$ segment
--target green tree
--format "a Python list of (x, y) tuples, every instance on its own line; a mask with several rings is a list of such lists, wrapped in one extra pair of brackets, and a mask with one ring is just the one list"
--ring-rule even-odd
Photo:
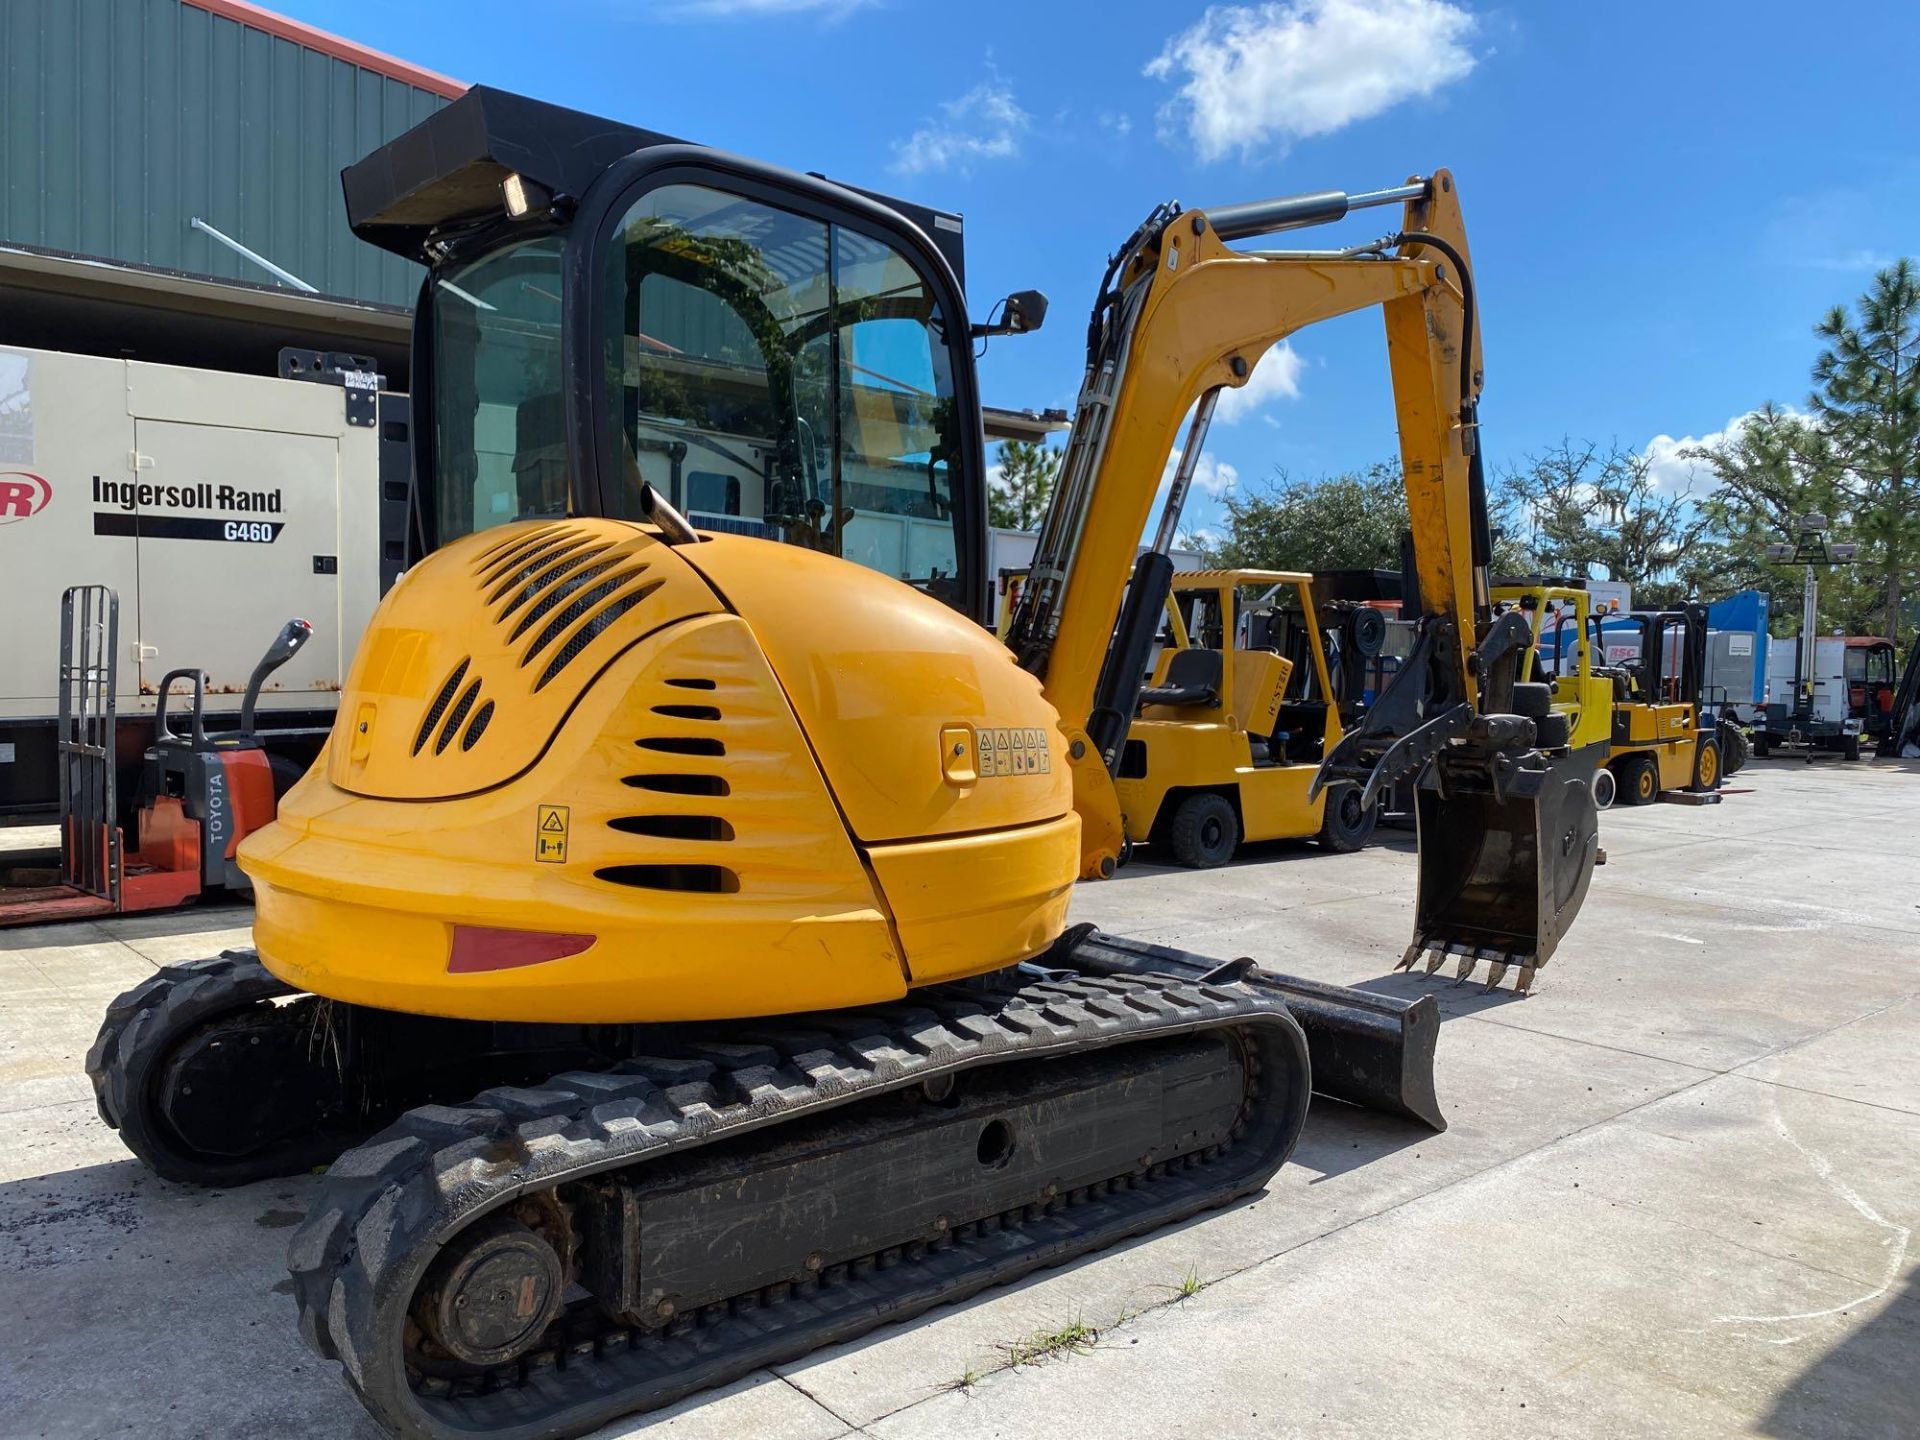
[(1920, 269), (1905, 257), (1877, 274), (1869, 290), (1856, 301), (1857, 319), (1843, 306), (1835, 306), (1815, 329), (1825, 346), (1814, 363), (1811, 406), (1859, 489), (1854, 521), (1869, 562), (1861, 568), (1876, 577), (1881, 591), (1885, 633), (1897, 639), (1908, 629), (1902, 607), (1908, 579), (1920, 554), (1920, 508), (1914, 493), (1920, 482)]
[[(1822, 424), (1767, 404), (1715, 446), (1684, 449), (1681, 455), (1705, 466), (1715, 486), (1700, 504), (1714, 538), (1700, 592), (1714, 596), (1745, 588), (1768, 592), (1776, 632), (1786, 636), (1798, 630), (1803, 573), (1799, 567), (1766, 561), (1767, 545), (1794, 537), (1800, 516), (1817, 512), (1830, 517), (1833, 539), (1852, 539), (1853, 481)], [(1821, 579), (1821, 629), (1840, 628), (1853, 633), (1876, 626), (1879, 586), (1848, 567), (1836, 567)]]
[(1278, 470), (1270, 481), (1256, 488), (1228, 492), (1224, 498), (1225, 537), (1215, 545), (1202, 547), (1209, 564), (1225, 568), (1254, 568), (1310, 571), (1356, 568), (1399, 568), (1400, 538), (1408, 526), (1405, 494), (1397, 462), (1377, 462), (1363, 471), (1300, 481)]
[(1037, 526), (1047, 506), (1065, 452), (1039, 443), (1004, 440), (997, 451), (998, 474), (988, 489), (989, 522), (996, 527), (1031, 530)]
[(1646, 455), (1619, 447), (1569, 439), (1533, 457), (1507, 476), (1503, 490), (1524, 521), (1530, 554), (1540, 572), (1586, 578), (1602, 568), (1606, 577), (1632, 584), (1636, 607), (1658, 607), (1672, 604), (1698, 589), (1715, 564), (1709, 521), (1687, 495), (1664, 495), (1655, 484)]
[[(1225, 538), (1201, 548), (1208, 563), (1225, 568), (1264, 568), (1318, 572), (1335, 569), (1400, 569), (1402, 539), (1410, 527), (1403, 473), (1397, 461), (1380, 461), (1360, 471), (1298, 481), (1279, 469), (1265, 486), (1225, 496)], [(1520, 508), (1510, 490), (1496, 484), (1489, 495), (1489, 518), (1494, 540), (1493, 570), (1498, 574), (1519, 573), (1534, 568), (1518, 525)]]

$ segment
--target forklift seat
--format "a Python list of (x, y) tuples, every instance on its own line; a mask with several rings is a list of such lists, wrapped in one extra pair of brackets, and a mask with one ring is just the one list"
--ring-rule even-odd
[(1184, 648), (1175, 651), (1170, 660), (1164, 684), (1144, 688), (1139, 698), (1142, 704), (1184, 707), (1218, 707), (1221, 702), (1220, 689), (1223, 673), (1222, 654), (1215, 649)]

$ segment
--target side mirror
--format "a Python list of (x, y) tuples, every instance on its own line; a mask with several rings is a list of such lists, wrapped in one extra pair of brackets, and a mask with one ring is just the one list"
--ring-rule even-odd
[(974, 324), (970, 330), (971, 336), (976, 339), (994, 336), (1031, 333), (1041, 328), (1048, 309), (1048, 298), (1037, 289), (1010, 293), (1001, 303), (1002, 319), (996, 324)]

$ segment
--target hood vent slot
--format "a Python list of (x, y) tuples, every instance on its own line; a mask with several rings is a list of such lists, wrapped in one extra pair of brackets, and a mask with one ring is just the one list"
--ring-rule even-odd
[(722, 866), (698, 864), (636, 864), (605, 867), (595, 871), (596, 878), (617, 884), (646, 889), (699, 893), (735, 893), (740, 889), (738, 875)]
[(463, 751), (471, 751), (484, 733), (495, 710), (494, 702), (490, 700), (483, 704), (474, 716), (462, 738), (461, 747)]
[(488, 604), (495, 604), (512, 592), (512, 597), (495, 619), (503, 624), (520, 608), (575, 570), (605, 554), (611, 547), (607, 545), (579, 544), (557, 551), (510, 577), (488, 596)]
[(623, 783), (630, 787), (666, 794), (711, 797), (726, 797), (730, 792), (730, 787), (723, 777), (713, 775), (670, 773), (671, 774), (633, 775), (623, 777)]
[(434, 746), (434, 752), (437, 756), (446, 749), (474, 706), (481, 688), (481, 681), (477, 678), (471, 682), (454, 707)]
[(700, 721), (718, 721), (722, 718), (721, 713), (717, 707), (702, 705), (667, 704), (651, 706), (652, 713), (672, 718)]
[(721, 740), (706, 737), (663, 736), (642, 738), (634, 742), (639, 748), (669, 754), (717, 757), (725, 755), (725, 747)]
[(695, 815), (620, 816), (608, 821), (610, 828), (626, 834), (672, 840), (714, 842), (732, 841), (735, 833), (730, 823), (718, 817)]
[(434, 733), (471, 665), (471, 656), (462, 659), (445, 681), (429, 709), (417, 734), (411, 753), (417, 757)]
[[(643, 602), (663, 585), (664, 581), (656, 579), (614, 596), (575, 633), (549, 663), (533, 687), (536, 692), (545, 687), (603, 632), (623, 615)], [(569, 615), (590, 605), (593, 601), (584, 597), (568, 608)], [(544, 634), (528, 654), (527, 660), (547, 642)], [(622, 584), (640, 573), (636, 571), (618, 582)], [(555, 627), (563, 627), (567, 617), (555, 621)], [(609, 582), (602, 590), (613, 588), (613, 582)]]

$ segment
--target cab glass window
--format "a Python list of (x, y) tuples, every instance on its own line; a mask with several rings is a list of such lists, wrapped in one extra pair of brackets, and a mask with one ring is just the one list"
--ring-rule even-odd
[(960, 444), (946, 319), (917, 268), (896, 249), (862, 234), (714, 188), (683, 183), (644, 193), (621, 217), (606, 253), (602, 285), (605, 385), (619, 474), (608, 513), (637, 517), (641, 484), (651, 484), (701, 528), (767, 537), (839, 554), (959, 603), (953, 486)]
[(432, 291), (434, 510), (438, 543), (515, 519), (565, 514), (568, 506), (568, 472), (561, 381), (560, 237), (548, 236), (507, 246), (437, 278)]

